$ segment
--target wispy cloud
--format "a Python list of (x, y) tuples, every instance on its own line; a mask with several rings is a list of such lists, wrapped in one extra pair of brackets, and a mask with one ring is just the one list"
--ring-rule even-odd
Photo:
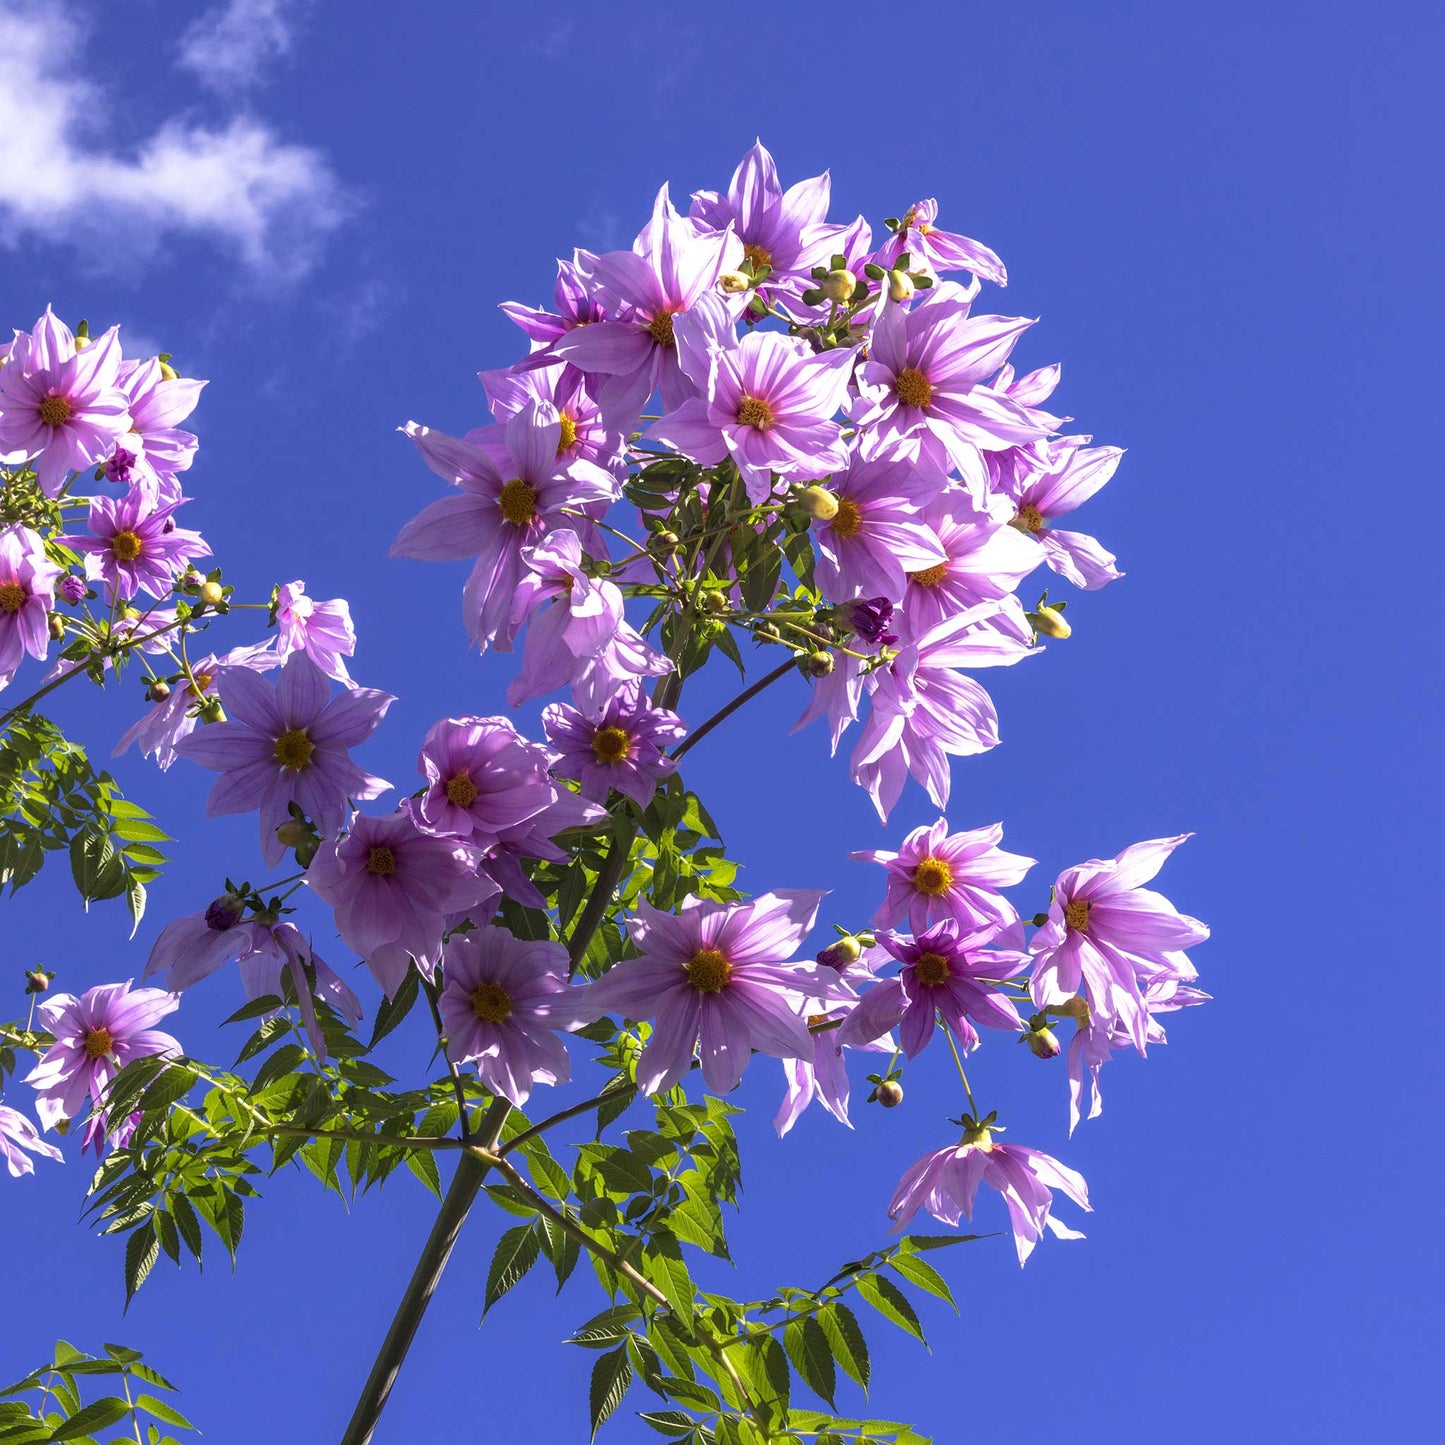
[(224, 4), (201, 14), (182, 32), (178, 47), (179, 65), (192, 72), (203, 85), (222, 92), (242, 90), (266, 82), (273, 63), (291, 51), (297, 19), (306, 6), (299, 0), (229, 0)]
[(56, 23), (56, 10), (18, 0), (0, 0), (0, 47), (8, 73), (26, 80), (0, 89), (0, 241), (32, 236), (79, 247), (91, 263), (105, 268), (154, 255), (168, 236), (188, 234), (207, 238), (236, 254), (258, 279), (292, 281), (310, 269), (326, 236), (347, 217), (354, 205), (322, 152), (284, 141), (264, 122), (238, 115), (219, 127), (172, 119), (131, 149), (122, 152), (107, 136), (108, 97), (83, 76), (87, 71), (72, 21)]

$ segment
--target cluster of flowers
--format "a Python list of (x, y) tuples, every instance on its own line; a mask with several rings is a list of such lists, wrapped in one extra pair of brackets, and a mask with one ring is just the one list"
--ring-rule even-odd
[[(294, 848), (308, 887), (332, 908), (338, 932), (390, 997), (415, 965), (439, 990), (449, 1055), (514, 1104), (570, 1073), (562, 1035), (607, 1014), (652, 1024), (637, 1069), (644, 1092), (674, 1087), (697, 1062), (708, 1090), (733, 1090), (755, 1052), (784, 1060), (787, 1091), (776, 1125), (784, 1134), (812, 1100), (848, 1122), (847, 1050), (919, 1054), (941, 1023), (963, 1056), (978, 1046), (980, 1027), (1018, 1034), (1040, 1058), (1061, 1053), (1049, 1020), (1073, 1019), (1069, 1059), (1071, 1129), (1113, 1050), (1164, 1041), (1158, 1015), (1202, 1000), (1186, 950), (1209, 932), (1145, 886), (1182, 838), (1158, 839), (1064, 871), (1032, 932), (1000, 890), (1020, 883), (1034, 861), (1001, 849), (1002, 825), (954, 833), (945, 819), (910, 834), (897, 851), (854, 854), (887, 869), (887, 894), (866, 932), (799, 959), (823, 895), (781, 890), (739, 904), (690, 899), (674, 914), (640, 903), (627, 927), (635, 953), (595, 981), (574, 984), (562, 944), (522, 940), (492, 922), (499, 897), (543, 908), (528, 860), (567, 860), (557, 834), (600, 818), (614, 791), (645, 807), (671, 771), (685, 724), (665, 705), (674, 665), (625, 620), (628, 586), (683, 597), (686, 564), (660, 530), (667, 511), (640, 514), (647, 539), (614, 561), (608, 517), (630, 477), (663, 454), (737, 475), (753, 529), (783, 515), (809, 523), (822, 602), (807, 622), (826, 653), (800, 724), (827, 716), (834, 741), (868, 709), (850, 767), (885, 821), (910, 774), (945, 809), (951, 756), (980, 753), (999, 741), (994, 703), (965, 669), (1017, 663), (1069, 631), (1056, 608), (1024, 609), (1016, 589), (1041, 564), (1086, 589), (1119, 577), (1113, 558), (1094, 539), (1053, 526), (1109, 480), (1121, 453), (1060, 432), (1064, 420), (1042, 409), (1058, 382), (1058, 367), (1016, 375), (1008, 358), (1029, 320), (972, 312), (983, 280), (1005, 283), (1003, 263), (982, 244), (938, 228), (935, 202), (913, 205), (876, 246), (867, 223), (830, 224), (826, 176), (783, 189), (760, 143), (742, 161), (726, 193), (698, 192), (684, 217), (663, 189), (632, 250), (561, 261), (553, 311), (506, 305), (533, 348), (515, 367), (481, 374), (494, 421), (457, 439), (411, 422), (405, 429), (432, 470), (457, 489), (406, 524), (393, 554), (473, 563), (463, 594), (465, 624), (478, 647), (523, 651), (511, 703), (571, 689), (542, 713), (548, 743), (527, 741), (505, 717), (447, 718), (430, 729), (418, 761), (423, 787), (385, 817), (350, 811), (390, 787), (351, 760), (394, 699), (352, 683), (341, 659), (355, 648), (345, 602), (312, 603), (297, 584), (277, 594), (278, 640), (198, 663), (187, 699), (161, 698), (128, 735), (166, 767), (178, 755), (217, 772), (209, 813), (257, 812), (267, 864)], [(127, 495), (92, 500), (89, 536), (65, 538), (114, 599), (165, 594), (204, 541), (174, 527), (175, 473), (191, 460), (174, 431), (200, 388), (151, 371), (128, 392), (113, 333), (82, 348), (48, 314), (0, 370), (0, 436), (53, 496), (72, 467), (102, 465)], [(236, 959), (252, 995), (278, 990), (285, 969), (308, 1010), (313, 988), (349, 1020), (361, 1003), (276, 908), (231, 891), (161, 933), (146, 967), (169, 991), (113, 986), (43, 1006), (55, 1045), (33, 1072), (44, 1122), (71, 1115), (125, 1057), (174, 1046), (151, 1027), (183, 988)], [(962, 1141), (917, 1161), (889, 1206), (899, 1229), (922, 1207), (951, 1224), (969, 1215), (980, 1178), (1006, 1196), (1021, 1262), (1049, 1227), (1054, 1189), (1088, 1208), (1083, 1179), (1043, 1153), (997, 1141), (995, 1115), (964, 1114)], [(43, 545), (25, 540), (27, 574), (0, 549), (0, 611), (9, 575), (49, 607)], [(715, 615), (775, 642), (781, 635), (730, 587)], [(159, 387), (190, 386), (162, 408), (168, 451), (136, 408)], [(0, 1133), (42, 1149), (23, 1118)], [(638, 437), (644, 407), (658, 394), (662, 411)]]

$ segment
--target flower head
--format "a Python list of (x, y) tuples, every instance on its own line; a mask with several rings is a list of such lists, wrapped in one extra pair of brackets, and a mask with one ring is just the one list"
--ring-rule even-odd
[(115, 327), (78, 350), (74, 334), (47, 309), (30, 333), (17, 333), (5, 365), (0, 368), (0, 453), (16, 453), (33, 459), (37, 482), (47, 497), (57, 497), (70, 472), (104, 463), (130, 425), (126, 396), (117, 384), (121, 353)]
[(173, 583), (195, 557), (211, 556), (211, 549), (198, 532), (177, 527), (173, 516), (181, 501), (159, 504), (143, 486), (133, 485), (119, 499), (99, 495), (91, 497), (87, 532), (58, 539), (91, 559), (87, 565), (88, 575), (100, 575), (110, 598), (127, 602), (141, 590), (160, 600), (170, 593)]
[(493, 847), (512, 829), (539, 814), (553, 802), (557, 793), (548, 776), (548, 753), (542, 745), (523, 739), (509, 720), (503, 717), (446, 718), (433, 725), (426, 737), (417, 763), (426, 781), (426, 791), (410, 805), (414, 819), (424, 831), (460, 839), (484, 848)]
[(1037, 541), (1049, 568), (1085, 590), (1095, 590), (1123, 575), (1117, 568), (1115, 557), (1089, 535), (1051, 527), (1051, 520), (1074, 510), (1110, 480), (1124, 452), (1116, 447), (1087, 448), (1079, 445), (1083, 438), (1063, 438), (1048, 449), (1048, 467), (1016, 492), (1012, 528)]
[(206, 381), (173, 376), (167, 377), (158, 358), (121, 364), (118, 382), (127, 399), (131, 430), (118, 443), (117, 455), (124, 451), (131, 457), (128, 465), (139, 468), (147, 484), (158, 491), (165, 500), (180, 499), (175, 475), (191, 467), (197, 447), (197, 438), (177, 425), (193, 412)]
[(919, 200), (904, 213), (897, 230), (881, 248), (876, 259), (879, 264), (889, 269), (905, 251), (909, 255), (911, 269), (925, 268), (934, 275), (962, 270), (1001, 286), (1007, 286), (1007, 271), (998, 256), (981, 243), (958, 234), (941, 230), (937, 227), (938, 205), (936, 199)]
[(348, 686), (352, 683), (343, 658), (355, 655), (356, 636), (347, 601), (343, 599), (317, 601), (305, 595), (305, 583), (299, 580), (280, 586), (276, 600), (276, 620), (279, 631), (277, 653), (283, 663), (293, 652), (304, 651), (324, 673)]
[(1052, 1217), (1053, 1191), (1060, 1191), (1086, 1211), (1090, 1209), (1084, 1178), (1046, 1154), (1032, 1148), (1004, 1144), (991, 1138), (994, 1131), (985, 1124), (968, 1127), (961, 1144), (937, 1151), (917, 1160), (905, 1173), (889, 1205), (889, 1216), (895, 1221), (894, 1233), (906, 1228), (920, 1207), (948, 1225), (957, 1226), (961, 1218), (972, 1219), (976, 1191), (980, 1180), (1001, 1193), (1007, 1206), (1020, 1265), (1024, 1264), (1046, 1228), (1058, 1238), (1075, 1239), (1084, 1237)]
[(323, 845), (307, 870), (306, 881), (313, 891), (332, 906), (339, 934), (366, 964), (389, 997), (401, 986), (412, 958), (429, 978), (438, 960), (448, 918), (486, 905), (501, 891), (479, 864), (479, 851), (454, 837), (440, 837), (419, 830), (409, 811), (402, 810), (382, 818), (355, 814), (346, 837)]
[(179, 1006), (177, 995), (157, 989), (132, 989), (128, 981), (95, 987), (78, 997), (67, 993), (55, 995), (40, 1005), (39, 1012), (55, 1041), (25, 1078), (37, 1090), (37, 1113), (46, 1128), (78, 1116), (88, 1096), (98, 1108), (103, 1108), (105, 1090), (118, 1071), (132, 1060), (156, 1054), (181, 1055), (179, 1041), (153, 1026)]
[(643, 903), (628, 928), (642, 955), (619, 964), (587, 989), (586, 1002), (594, 1017), (610, 1012), (655, 1021), (652, 1034), (638, 1061), (638, 1085), (647, 1094), (672, 1088), (686, 1075), (699, 1042), (703, 1080), (709, 1090), (722, 1095), (738, 1085), (753, 1050), (779, 1057), (812, 1056), (812, 1041), (797, 1006), (803, 998), (825, 999), (844, 994), (834, 973), (815, 964), (790, 961), (811, 928), (822, 894), (808, 891), (780, 891), (737, 905), (688, 898), (676, 914), (663, 913)]
[(444, 949), (444, 985), (439, 1004), (447, 1039), (447, 1056), (454, 1062), (473, 1062), (485, 1087), (519, 1107), (525, 1103), (534, 1082), (560, 1084), (570, 1077), (569, 1057), (556, 1031), (576, 1026), (575, 1010), (568, 1004), (568, 953), (560, 943), (520, 940), (503, 928), (487, 926), (450, 938)]
[(594, 716), (561, 704), (551, 704), (542, 712), (543, 725), (556, 754), (552, 769), (560, 776), (578, 780), (582, 796), (603, 803), (613, 787), (645, 808), (651, 801), (662, 779), (674, 773), (676, 766), (663, 749), (681, 740), (687, 730), (675, 712), (653, 706), (647, 692), (635, 682), (615, 692)]
[(44, 660), (48, 645), (47, 613), (54, 603), (56, 585), (62, 570), (48, 559), (41, 536), (23, 525), (14, 524), (0, 530), (0, 688), (4, 687), (19, 668), (26, 654), (37, 660)]
[(175, 745), (177, 753), (220, 774), (207, 800), (208, 817), (259, 810), (262, 857), (274, 867), (285, 852), (274, 830), (289, 817), (290, 804), (296, 803), (324, 836), (337, 832), (346, 815), (347, 799), (371, 800), (392, 785), (361, 770), (348, 753), (370, 736), (395, 698), (371, 689), (356, 688), (331, 697), (329, 680), (303, 652), (291, 655), (274, 685), (247, 667), (226, 667), (217, 674), (217, 688), (229, 720), (200, 727)]

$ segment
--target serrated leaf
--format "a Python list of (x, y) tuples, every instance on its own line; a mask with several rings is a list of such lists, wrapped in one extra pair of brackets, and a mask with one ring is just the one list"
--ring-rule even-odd
[(615, 1411), (624, 1397), (632, 1379), (633, 1372), (625, 1344), (598, 1357), (592, 1371), (589, 1390), (589, 1407), (591, 1419), (591, 1431), (589, 1439), (594, 1439), (601, 1426)]
[(149, 1394), (139, 1394), (135, 1401), (136, 1408), (143, 1410), (168, 1424), (189, 1430), (196, 1428), (185, 1416), (166, 1403)]
[(859, 1276), (856, 1287), (860, 1296), (888, 1320), (913, 1335), (927, 1346), (926, 1338), (915, 1311), (905, 1295), (887, 1277), (865, 1274)]
[(597, 1315), (576, 1330), (565, 1342), (580, 1345), (587, 1348), (600, 1348), (624, 1340), (629, 1333), (631, 1324), (641, 1316), (638, 1307), (629, 1303), (610, 1307)]
[(832, 1407), (836, 1390), (836, 1372), (831, 1345), (816, 1317), (805, 1315), (789, 1322), (784, 1330), (783, 1345), (794, 1368), (810, 1389)]
[(540, 1245), (534, 1228), (531, 1224), (517, 1226), (504, 1232), (494, 1253), (489, 1269), (484, 1301), (483, 1315), (533, 1267), (540, 1253)]
[(889, 1265), (907, 1281), (948, 1303), (957, 1313), (958, 1309), (945, 1280), (930, 1264), (915, 1255), (899, 1255), (889, 1260)]
[(117, 1397), (103, 1397), (92, 1402), (55, 1429), (48, 1438), (57, 1442), (77, 1439), (113, 1424), (131, 1414), (131, 1408), (124, 1399)]
[(680, 1411), (655, 1411), (653, 1412), (638, 1412), (638, 1418), (662, 1435), (675, 1438), (690, 1434), (696, 1422), (692, 1418)]
[(866, 1396), (869, 1387), (871, 1370), (870, 1358), (866, 1340), (855, 1316), (848, 1306), (840, 1302), (834, 1302), (820, 1311), (817, 1320), (827, 1339), (832, 1355), (845, 1371), (863, 1390)]
[(151, 1271), (159, 1255), (160, 1249), (151, 1223), (148, 1219), (145, 1224), (134, 1230), (127, 1239), (124, 1268), (126, 1287), (127, 1305)]

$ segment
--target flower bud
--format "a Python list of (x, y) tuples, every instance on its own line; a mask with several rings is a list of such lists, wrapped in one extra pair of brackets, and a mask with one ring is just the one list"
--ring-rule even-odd
[(849, 301), (853, 296), (857, 287), (857, 280), (851, 271), (844, 269), (830, 271), (822, 280), (820, 289), (828, 300), (841, 303)]
[(702, 599), (703, 610), (716, 616), (729, 610), (730, 604), (727, 596), (724, 592), (716, 590), (709, 590), (704, 593)]
[(833, 655), (829, 652), (822, 650), (809, 653), (804, 662), (805, 669), (809, 675), (815, 678), (822, 678), (831, 674), (835, 667)]
[(720, 274), (718, 281), (719, 288), (726, 293), (735, 294), (744, 292), (750, 289), (752, 283), (750, 278), (744, 273), (737, 271), (728, 271)]
[(915, 285), (913, 279), (905, 271), (893, 270), (888, 273), (888, 292), (890, 300), (897, 302), (902, 302), (912, 297), (915, 291)]
[(30, 995), (39, 994), (47, 991), (54, 976), (54, 972), (37, 967), (26, 972), (25, 976), (26, 982), (25, 994)]
[(163, 702), (169, 698), (171, 690), (168, 684), (163, 681), (157, 680), (152, 682), (147, 686), (146, 693), (147, 700), (153, 703)]
[(803, 490), (799, 495), (798, 500), (804, 512), (814, 520), (827, 521), (835, 517), (840, 509), (837, 497), (826, 488), (820, 485), (812, 485)]
[(816, 956), (816, 961), (821, 965), (841, 970), (855, 962), (862, 956), (863, 948), (858, 938), (852, 935), (844, 935), (822, 950)]
[(903, 1102), (904, 1096), (903, 1086), (896, 1080), (888, 1080), (876, 1086), (870, 1098), (885, 1108), (890, 1109), (897, 1107)]
[(48, 616), (48, 633), (51, 640), (60, 641), (65, 637), (65, 620), (61, 615), (51, 612)]
[(57, 590), (61, 597), (67, 602), (75, 604), (84, 599), (87, 591), (86, 585), (83, 579), (68, 573), (59, 583)]
[(1056, 1036), (1046, 1024), (1041, 1024), (1025, 1032), (1021, 1037), (1035, 1057), (1045, 1060), (1057, 1057), (1061, 1051), (1061, 1046)]
[(169, 353), (163, 353), (158, 357), (162, 377), (166, 380), (175, 380), (179, 379), (179, 373), (171, 366)]
[(753, 634), (756, 640), (761, 643), (775, 644), (782, 641), (782, 636), (778, 629), (770, 623), (764, 623), (755, 627)]
[(649, 550), (655, 555), (663, 557), (669, 556), (677, 550), (680, 545), (680, 539), (676, 533), (669, 530), (663, 530), (653, 534), (649, 541)]
[(240, 923), (244, 913), (244, 900), (233, 893), (227, 892), (214, 899), (206, 909), (205, 920), (208, 927), (213, 931), (222, 932), (228, 931)]
[(292, 817), (279, 825), (275, 831), (275, 835), (284, 848), (292, 848), (299, 847), (313, 840), (316, 834), (309, 824)]
[(1026, 614), (1036, 633), (1057, 640), (1067, 639), (1071, 635), (1072, 629), (1060, 610), (1053, 606), (1043, 605), (1037, 610)]
[(221, 585), (213, 581), (205, 581), (198, 590), (198, 599), (204, 606), (215, 606), (224, 600), (224, 592)]

